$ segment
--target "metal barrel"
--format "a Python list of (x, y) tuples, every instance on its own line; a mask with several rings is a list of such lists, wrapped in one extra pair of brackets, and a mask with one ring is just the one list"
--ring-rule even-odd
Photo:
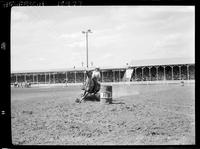
[(104, 85), (105, 86), (101, 86), (100, 93), (100, 102), (103, 104), (107, 104), (112, 103), (112, 86)]

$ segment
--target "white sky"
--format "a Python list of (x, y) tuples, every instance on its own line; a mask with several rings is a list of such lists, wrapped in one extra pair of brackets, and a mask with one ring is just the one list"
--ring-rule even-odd
[(86, 6), (66, 6), (64, 7), (60, 6), (52, 7), (12, 7), (11, 14), (11, 71), (30, 70), (43, 70), (63, 68), (80, 67), (83, 61), (86, 67), (86, 43), (85, 34), (81, 34), (83, 30), (91, 29), (93, 33), (89, 34), (89, 65), (92, 60), (95, 66), (111, 66), (115, 67), (124, 65), (132, 60), (163, 58), (181, 57), (185, 58), (190, 57), (194, 58), (195, 53), (194, 46), (194, 6)]

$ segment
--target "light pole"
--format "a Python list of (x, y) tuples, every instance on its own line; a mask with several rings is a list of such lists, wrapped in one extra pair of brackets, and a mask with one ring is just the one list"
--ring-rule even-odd
[(87, 69), (88, 67), (88, 33), (92, 33), (90, 29), (86, 30), (88, 31), (82, 31), (83, 34), (86, 34), (86, 60), (87, 64), (86, 62), (87, 65)]

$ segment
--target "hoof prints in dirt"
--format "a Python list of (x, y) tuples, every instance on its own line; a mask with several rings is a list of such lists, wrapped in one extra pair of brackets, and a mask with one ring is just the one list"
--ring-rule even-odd
[(28, 110), (30, 105), (23, 104), (24, 107), (18, 106), (12, 109), (12, 119), (13, 143), (16, 144), (89, 144), (142, 144), (165, 143), (175, 138), (178, 140), (184, 136), (188, 136), (190, 132), (190, 126), (191, 120), (188, 116), (171, 113), (166, 111), (162, 111), (162, 108), (152, 108), (151, 104), (147, 103), (126, 103), (122, 101), (107, 105), (101, 105), (97, 102), (87, 102), (84, 104), (69, 103), (65, 101), (59, 101), (59, 103), (51, 102), (47, 102), (41, 106), (34, 110)]

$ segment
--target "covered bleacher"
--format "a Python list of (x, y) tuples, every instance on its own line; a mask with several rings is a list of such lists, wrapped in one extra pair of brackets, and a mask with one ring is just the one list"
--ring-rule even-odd
[[(132, 81), (130, 82), (139, 81), (155, 81), (178, 80), (195, 80), (195, 66), (194, 59), (172, 58), (174, 59), (161, 59), (139, 60), (135, 60), (131, 61), (129, 65), (117, 68), (118, 67), (104, 67), (100, 68), (101, 78), (101, 82), (119, 82)], [(44, 71), (39, 70), (37, 71), (29, 71), (11, 72), (11, 84), (18, 82), (29, 82), (33, 84), (46, 84), (71, 83), (83, 83), (86, 78), (85, 72), (86, 68), (73, 68), (69, 69), (55, 69)], [(131, 77), (127, 79), (127, 75), (128, 71), (131, 72)], [(93, 67), (89, 69), (94, 69)]]

